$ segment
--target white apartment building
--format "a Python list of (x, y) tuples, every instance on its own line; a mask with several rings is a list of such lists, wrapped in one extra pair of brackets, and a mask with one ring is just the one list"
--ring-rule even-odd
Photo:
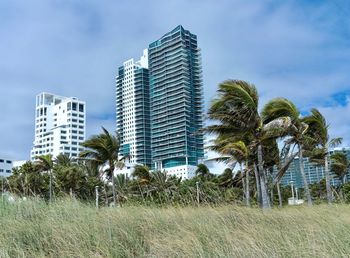
[(37, 156), (49, 154), (53, 155), (54, 157), (62, 153), (74, 157), (78, 156), (79, 152), (84, 149), (79, 145), (85, 141), (86, 117), (86, 105), (84, 101), (81, 101), (74, 97), (64, 97), (45, 92), (36, 96), (35, 130), (35, 137), (31, 154), (31, 160), (35, 160)]
[(0, 177), (7, 177), (12, 175), (13, 162), (10, 159), (3, 156), (0, 156)]
[(149, 81), (148, 72), (148, 60), (147, 49), (145, 49), (139, 61), (134, 61), (134, 59), (130, 59), (124, 62), (123, 65), (119, 67), (116, 79), (116, 126), (121, 142), (121, 155), (129, 155), (131, 164), (141, 164), (151, 166), (150, 125)]

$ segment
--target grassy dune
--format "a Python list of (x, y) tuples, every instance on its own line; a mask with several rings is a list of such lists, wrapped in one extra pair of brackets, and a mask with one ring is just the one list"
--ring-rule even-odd
[(16, 204), (0, 204), (0, 257), (342, 257), (350, 255), (350, 206), (343, 205), (330, 207), (326, 206), (316, 206), (310, 209), (305, 207), (291, 207), (264, 213), (257, 209), (250, 209), (242, 207), (228, 206), (213, 208), (206, 207), (194, 208), (153, 208), (139, 207), (103, 208), (97, 211), (94, 207), (76, 202), (64, 200), (53, 204), (49, 206), (39, 201), (29, 201)]

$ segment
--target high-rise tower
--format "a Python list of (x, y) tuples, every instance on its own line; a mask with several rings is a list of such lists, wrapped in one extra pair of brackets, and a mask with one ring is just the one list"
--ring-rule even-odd
[(54, 157), (60, 154), (66, 154), (71, 157), (76, 157), (83, 148), (79, 145), (85, 141), (85, 129), (86, 125), (85, 118), (85, 102), (79, 100), (73, 97), (63, 97), (48, 93), (42, 93), (36, 96), (35, 134), (34, 145), (31, 152), (31, 159), (35, 160), (37, 156), (49, 154), (53, 155)]
[(152, 154), (153, 168), (161, 170), (165, 169), (171, 174), (188, 178), (193, 176), (195, 168), (199, 160), (203, 158), (203, 135), (199, 130), (203, 125), (202, 78), (201, 57), (197, 42), (197, 36), (186, 30), (180, 25), (156, 41), (149, 45), (149, 64), (151, 107), (151, 128)]
[(130, 163), (135, 164), (142, 164), (151, 167), (151, 143), (150, 112), (150, 100), (149, 83), (148, 62), (147, 49), (143, 51), (143, 55), (139, 61), (134, 62), (133, 59), (127, 60), (118, 70), (118, 74), (116, 80), (116, 111), (117, 131), (121, 140), (121, 154), (130, 156)]

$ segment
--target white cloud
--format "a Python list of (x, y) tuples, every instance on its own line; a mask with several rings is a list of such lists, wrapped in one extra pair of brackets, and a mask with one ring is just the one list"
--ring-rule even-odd
[(340, 105), (325, 107), (320, 107), (319, 109), (322, 114), (324, 114), (325, 117), (330, 126), (329, 130), (331, 138), (338, 137), (343, 137), (343, 146), (350, 146), (350, 136), (349, 138), (350, 130), (350, 97), (347, 97), (347, 100), (345, 105)]

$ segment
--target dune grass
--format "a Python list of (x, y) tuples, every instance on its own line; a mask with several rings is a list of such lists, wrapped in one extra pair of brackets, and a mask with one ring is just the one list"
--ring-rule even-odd
[(210, 207), (161, 208), (139, 207), (105, 208), (97, 210), (92, 206), (69, 200), (62, 200), (49, 205), (41, 201), (28, 201), (14, 204), (0, 203), (0, 257), (342, 257), (347, 257), (350, 253), (350, 205), (334, 205), (330, 207), (322, 205), (311, 208), (303, 207), (288, 207), (264, 213), (257, 209), (234, 206)]

